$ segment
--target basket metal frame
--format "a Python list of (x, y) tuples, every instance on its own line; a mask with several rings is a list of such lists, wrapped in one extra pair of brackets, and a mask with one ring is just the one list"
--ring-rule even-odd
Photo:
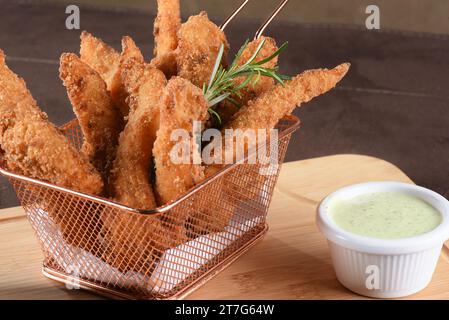
[[(225, 253), (223, 258), (222, 256), (214, 258), (205, 265), (206, 271), (202, 270), (203, 266), (188, 277), (175, 286), (169, 294), (159, 297), (131, 294), (121, 288), (115, 289), (107, 286), (103, 286), (93, 281), (72, 276), (52, 267), (55, 263), (49, 260), (48, 251), (41, 243), (41, 247), (46, 257), (43, 263), (42, 271), (45, 276), (56, 281), (64, 283), (72, 283), (76, 281), (80, 288), (90, 291), (103, 296), (115, 298), (130, 299), (183, 299), (215, 276), (246, 252), (259, 241), (268, 230), (268, 226), (264, 219), (263, 226), (254, 226), (248, 233), (248, 239), (246, 233), (241, 240), (239, 240), (237, 248), (229, 247), (222, 249), (219, 254)], [(193, 188), (186, 194), (174, 201), (161, 207), (151, 210), (141, 210), (128, 207), (105, 198), (85, 194), (52, 184), (47, 182), (17, 174), (6, 169), (0, 158), (0, 173), (10, 180), (32, 185), (66, 194), (82, 199), (87, 202), (92, 202), (134, 215), (141, 216), (162, 216), (178, 206), (198, 192), (202, 189), (212, 184), (217, 179), (223, 176), (240, 164), (239, 162), (225, 167), (212, 177), (210, 177)], [(293, 115), (289, 115), (282, 120), (290, 123), (283, 127), (279, 134), (279, 140), (285, 139), (289, 139), (292, 133), (298, 129), (300, 125), (299, 119)], [(64, 131), (71, 128), (76, 124), (76, 120), (74, 120), (60, 128)], [(258, 150), (254, 148), (248, 151), (245, 160)], [(27, 210), (27, 216), (34, 229), (31, 215)], [(45, 240), (39, 238), (39, 232), (35, 229), (35, 234), (42, 243)], [(271, 200), (272, 192), (269, 197), (269, 201), (266, 208), (267, 211)], [(278, 176), (276, 176), (274, 182), (276, 183)], [(217, 263), (212, 263), (216, 258)]]

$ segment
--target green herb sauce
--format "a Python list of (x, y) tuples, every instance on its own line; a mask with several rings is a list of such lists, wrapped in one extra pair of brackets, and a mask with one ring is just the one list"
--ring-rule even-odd
[(347, 231), (356, 234), (369, 237), (384, 239), (397, 239), (417, 236), (428, 232), (437, 227), (442, 221), (442, 216), (436, 209), (426, 202), (419, 198), (404, 193), (396, 192), (384, 192), (359, 195), (349, 199), (335, 199), (330, 203), (329, 208), (330, 216), (338, 226)]

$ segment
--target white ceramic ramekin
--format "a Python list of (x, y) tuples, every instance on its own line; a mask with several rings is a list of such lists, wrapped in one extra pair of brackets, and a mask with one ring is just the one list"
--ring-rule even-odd
[[(425, 288), (430, 282), (439, 258), (440, 252), (443, 244), (449, 237), (449, 202), (442, 196), (430, 190), (414, 185), (396, 182), (370, 182), (350, 186), (340, 189), (326, 197), (318, 207), (317, 223), (320, 230), (327, 238), (336, 275), (341, 284), (352, 291), (365, 296), (380, 298), (397, 298), (413, 294)], [(437, 227), (429, 232), (419, 236), (407, 238), (387, 240), (361, 236), (348, 232), (337, 226), (329, 214), (329, 205), (334, 198), (348, 198), (367, 193), (375, 193), (377, 192), (403, 192), (420, 198), (430, 204), (442, 214), (442, 223)]]

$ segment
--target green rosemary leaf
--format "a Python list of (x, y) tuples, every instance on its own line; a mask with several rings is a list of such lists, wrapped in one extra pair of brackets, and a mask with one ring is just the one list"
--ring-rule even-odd
[[(241, 68), (245, 68), (247, 66), (251, 65), (257, 57), (264, 45), (266, 41), (266, 39), (263, 39), (256, 49), (254, 53), (246, 63), (241, 66)], [(254, 64), (256, 64), (255, 62)]]
[(234, 60), (229, 69), (231, 70), (235, 68), (237, 64), (240, 60), (241, 57), (243, 53), (247, 47), (249, 43), (249, 40), (247, 39), (244, 44), (239, 50)]
[(215, 109), (210, 108), (209, 107), (208, 111), (211, 115), (211, 116), (215, 117), (218, 121), (221, 126), (222, 122), (220, 115), (214, 110)]
[(228, 101), (238, 108), (240, 108), (241, 107), (239, 103), (234, 99), (230, 96), (226, 99)]
[(214, 67), (211, 78), (210, 79), (208, 87), (208, 89), (209, 91), (212, 86), (215, 78), (215, 76), (220, 67), (224, 51), (224, 46), (225, 45), (221, 44), (219, 51)]
[(226, 100), (231, 94), (232, 93), (228, 92), (226, 93), (221, 95), (212, 99), (212, 100), (208, 102), (208, 106), (211, 107), (221, 102), (222, 101)]
[(233, 91), (237, 91), (237, 92), (241, 90), (249, 84), (253, 79), (255, 75), (254, 73), (253, 73), (249, 75), (239, 86), (235, 87)]
[[(278, 73), (278, 68), (266, 68), (263, 65), (281, 54), (287, 47), (288, 43), (284, 43), (278, 50), (269, 57), (256, 63), (255, 60), (265, 45), (266, 39), (263, 39), (256, 49), (252, 56), (243, 64), (239, 66), (238, 64), (245, 50), (248, 46), (248, 39), (240, 49), (228, 70), (222, 67), (221, 63), (224, 52), (224, 45), (222, 44), (219, 51), (209, 83), (203, 85), (203, 92), (205, 97), (208, 102), (209, 108), (225, 100), (231, 101), (231, 103), (237, 103), (231, 96), (241, 97), (241, 90), (247, 86), (253, 86), (259, 81), (262, 76), (268, 77), (283, 85), (283, 81), (290, 78)], [(234, 80), (240, 77), (246, 77), (239, 85)]]
[(284, 42), (281, 47), (274, 53), (270, 56), (265, 59), (261, 60), (254, 64), (261, 65), (262, 65), (270, 61), (281, 54), (282, 52), (286, 50), (288, 46), (288, 42)]

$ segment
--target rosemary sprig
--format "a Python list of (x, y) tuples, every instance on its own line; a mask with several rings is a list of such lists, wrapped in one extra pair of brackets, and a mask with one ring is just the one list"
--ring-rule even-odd
[[(241, 97), (240, 91), (247, 86), (253, 86), (259, 81), (262, 76), (273, 78), (277, 82), (283, 85), (283, 81), (291, 78), (278, 73), (278, 67), (272, 68), (263, 67), (263, 65), (281, 54), (288, 46), (287, 42), (282, 45), (278, 50), (269, 57), (257, 62), (255, 60), (265, 44), (266, 39), (261, 41), (254, 53), (247, 62), (240, 66), (237, 64), (248, 45), (248, 39), (238, 52), (232, 64), (227, 70), (221, 66), (221, 63), (224, 51), (224, 44), (221, 45), (214, 67), (212, 75), (208, 84), (204, 83), (203, 88), (203, 92), (205, 97), (208, 102), (209, 109), (209, 113), (217, 119), (221, 124), (221, 119), (212, 107), (225, 100), (229, 101), (239, 107), (237, 102), (231, 97), (234, 95)], [(247, 77), (242, 83), (238, 85), (233, 81), (238, 77)]]

